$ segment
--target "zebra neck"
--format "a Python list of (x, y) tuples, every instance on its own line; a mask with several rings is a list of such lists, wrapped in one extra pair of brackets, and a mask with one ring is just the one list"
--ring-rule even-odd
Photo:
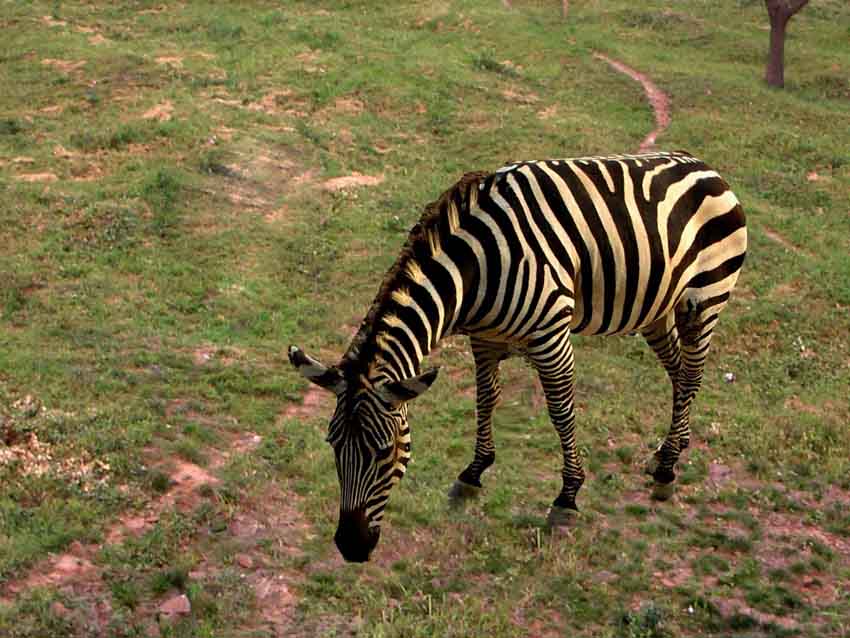
[(478, 263), (458, 258), (458, 233), (462, 232), (461, 221), (476, 204), (480, 182), (487, 178), (487, 173), (475, 172), (466, 174), (434, 202), (428, 205), (421, 219), (412, 229), (400, 256), (385, 276), (375, 300), (345, 356), (349, 361), (357, 361), (369, 378), (381, 376), (394, 380), (406, 379), (418, 374), (423, 360), (443, 337), (461, 329), (466, 281), (473, 280)]
[(387, 307), (376, 313), (375, 324), (370, 346), (364, 354), (368, 355), (367, 374), (370, 379), (381, 379), (396, 381), (410, 378), (420, 373), (423, 361), (442, 339), (453, 331), (456, 321), (456, 309), (453, 304), (448, 308), (437, 290), (430, 283), (413, 289), (404, 286), (392, 292)]

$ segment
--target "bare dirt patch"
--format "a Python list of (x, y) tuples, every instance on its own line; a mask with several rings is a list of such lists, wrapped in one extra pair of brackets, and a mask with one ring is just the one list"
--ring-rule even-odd
[(332, 192), (365, 186), (375, 186), (383, 183), (385, 178), (383, 174), (373, 176), (361, 174), (355, 171), (351, 175), (334, 178), (327, 180), (322, 184), (322, 188)]
[(524, 92), (511, 89), (506, 89), (502, 91), (502, 96), (505, 100), (522, 104), (537, 104), (540, 100), (540, 96), (533, 92)]
[(742, 593), (737, 592), (737, 594), (728, 597), (715, 599), (714, 602), (721, 616), (728, 618), (738, 615), (746, 616), (751, 618), (763, 625), (775, 625), (787, 630), (792, 631), (799, 628), (799, 623), (794, 619), (787, 616), (778, 616), (754, 609), (745, 603)]
[(155, 62), (159, 65), (165, 66), (169, 66), (175, 68), (182, 68), (183, 64), (183, 56), (160, 56), (155, 58)]
[[(343, 116), (354, 116), (366, 111), (366, 106), (362, 100), (354, 95), (349, 95), (336, 98), (332, 104), (325, 106), (318, 110), (312, 113), (311, 119), (316, 122), (326, 123), (334, 117)], [(339, 130), (336, 135), (339, 136)]]
[(235, 563), (242, 569), (244, 577), (254, 593), (260, 616), (250, 624), (255, 627), (264, 626), (270, 627), (278, 636), (289, 635), (298, 601), (295, 589), (304, 576), (279, 567), (279, 556), (301, 557), (302, 553), (300, 546), (310, 533), (310, 527), (300, 513), (300, 498), (292, 492), (285, 492), (279, 485), (275, 485), (251, 503), (247, 503), (231, 519), (228, 530), (235, 544)]
[(604, 61), (618, 71), (625, 74), (643, 86), (647, 99), (652, 107), (656, 123), (656, 127), (643, 139), (639, 147), (639, 152), (647, 151), (654, 147), (657, 137), (667, 129), (670, 123), (670, 101), (668, 96), (653, 82), (646, 75), (623, 63), (600, 53), (594, 53), (594, 57)]
[(550, 119), (556, 115), (558, 110), (557, 105), (552, 105), (541, 110), (537, 114), (538, 118), (544, 121)]
[[(224, 197), (237, 208), (234, 212), (238, 214), (248, 209), (259, 211), (267, 222), (275, 222), (285, 219), (287, 207), (278, 203), (282, 194), (312, 184), (317, 172), (313, 170), (304, 171), (290, 155), (291, 151), (285, 148), (271, 148), (243, 139), (239, 141), (241, 148), (234, 160), (224, 164), (214, 164), (208, 171), (217, 177), (217, 184), (204, 191), (217, 198)], [(217, 232), (221, 227), (222, 220), (232, 221), (221, 216), (221, 211), (217, 211), (215, 216), (198, 224), (198, 232), (204, 233)], [(232, 130), (220, 130), (222, 135), (233, 135)]]
[(798, 516), (782, 512), (759, 512), (753, 514), (758, 516), (765, 533), (765, 551), (775, 550), (790, 542), (792, 548), (798, 548), (803, 544), (814, 541), (828, 548), (844, 561), (850, 561), (850, 539), (836, 535), (806, 524)]
[(271, 572), (267, 570), (262, 570), (255, 573), (248, 579), (253, 589), (262, 619), (273, 626), (276, 631), (277, 635), (287, 635), (282, 632), (291, 624), (293, 615), (298, 602), (297, 598), (291, 589), (291, 581), (283, 574)]
[(653, 578), (663, 587), (667, 589), (675, 589), (687, 583), (693, 576), (693, 570), (686, 565), (680, 565), (667, 570), (663, 572), (659, 571), (653, 572)]
[(105, 630), (112, 616), (112, 610), (109, 593), (102, 579), (102, 571), (92, 560), (99, 550), (98, 545), (84, 545), (76, 541), (69, 545), (67, 551), (57, 556), (51, 556), (39, 562), (22, 577), (7, 582), (4, 588), (0, 589), (0, 602), (12, 604), (17, 596), (34, 588), (43, 587), (58, 589), (79, 599), (84, 600), (86, 604), (71, 610), (60, 603), (55, 603), (53, 609), (56, 614), (65, 617), (76, 617), (79, 625), (88, 627), (96, 636), (105, 635)]
[(333, 110), (339, 113), (358, 114), (364, 111), (365, 109), (364, 103), (360, 99), (353, 97), (342, 97), (335, 100)]
[(70, 151), (61, 145), (56, 145), (53, 150), (53, 156), (57, 158), (64, 159), (71, 159), (77, 157), (78, 155), (77, 153)]
[(179, 459), (172, 459), (169, 463), (172, 469), (168, 474), (172, 488), (158, 499), (147, 504), (143, 512), (133, 512), (120, 517), (116, 523), (105, 531), (106, 544), (118, 544), (128, 537), (138, 537), (156, 524), (164, 511), (176, 508), (182, 511), (190, 511), (200, 503), (199, 488), (208, 485), (215, 485), (220, 481), (207, 470), (195, 464)]
[(780, 245), (784, 248), (796, 254), (804, 254), (808, 256), (812, 256), (801, 248), (790, 241), (777, 231), (764, 225), (762, 228), (764, 235), (774, 242)]
[(67, 22), (60, 19), (56, 19), (51, 16), (45, 15), (41, 19), (44, 24), (51, 27), (60, 27), (67, 26)]
[(302, 68), (306, 73), (315, 74), (321, 74), (327, 72), (326, 68), (316, 63), (320, 56), (320, 51), (314, 50), (310, 50), (296, 55), (296, 59), (302, 64)]
[(31, 173), (16, 175), (15, 178), (18, 181), (33, 183), (36, 182), (53, 182), (58, 180), (58, 178), (53, 172), (45, 172), (43, 173)]
[(715, 460), (709, 463), (708, 472), (708, 480), (713, 484), (716, 489), (720, 489), (730, 482), (733, 477), (733, 471), (731, 467)]
[(81, 163), (72, 166), (70, 170), (72, 181), (83, 182), (95, 181), (102, 178), (106, 173), (102, 167), (96, 163)]
[(213, 345), (205, 345), (197, 348), (192, 351), (192, 357), (193, 361), (196, 366), (203, 366), (212, 362), (216, 362), (226, 366), (232, 365), (245, 356), (245, 351), (238, 348), (230, 347), (224, 347)]
[(174, 108), (172, 102), (168, 100), (154, 106), (145, 112), (142, 116), (143, 119), (162, 121), (160, 122), (169, 121), (172, 117)]
[(291, 213), (289, 206), (284, 205), (265, 214), (264, 217), (265, 221), (272, 224), (281, 222), (289, 218)]
[(831, 412), (835, 406), (826, 404), (819, 406), (812, 405), (805, 402), (796, 395), (793, 395), (784, 401), (784, 407), (787, 409), (791, 409), (795, 411), (815, 415), (823, 415), (827, 411)]
[(78, 70), (87, 64), (87, 60), (71, 61), (67, 60), (46, 58), (41, 61), (41, 65), (50, 66), (63, 73), (70, 73)]
[(291, 183), (296, 186), (301, 186), (313, 182), (316, 178), (318, 174), (316, 170), (312, 169), (308, 169), (292, 178)]
[(311, 417), (331, 407), (330, 393), (325, 390), (312, 384), (305, 393), (301, 404), (296, 404), (288, 406), (283, 410), (282, 414), (283, 418), (287, 419)]
[[(99, 636), (111, 618), (111, 607), (100, 567), (93, 561), (102, 548), (100, 544), (83, 544), (74, 540), (65, 552), (40, 561), (20, 577), (9, 581), (0, 590), (0, 601), (11, 604), (17, 596), (36, 587), (52, 587), (85, 599), (90, 621), (94, 621)], [(203, 486), (218, 484), (219, 480), (212, 472), (223, 465), (233, 454), (245, 454), (256, 448), (263, 440), (258, 434), (247, 432), (233, 439), (227, 452), (211, 454), (213, 461), (208, 470), (182, 459), (169, 459), (162, 467), (169, 468), (170, 489), (156, 500), (149, 502), (143, 512), (131, 512), (122, 516), (104, 532), (105, 544), (121, 544), (128, 538), (140, 536), (156, 524), (163, 512), (174, 510), (191, 511), (200, 503)], [(287, 517), (290, 526), (307, 527), (289, 498), (289, 505), (277, 503), (276, 516)], [(262, 525), (274, 530), (280, 529), (283, 522), (276, 518), (271, 523)], [(45, 464), (51, 457), (48, 453), (36, 454), (39, 463)], [(17, 452), (13, 447), (0, 450), (16, 458)], [(301, 536), (293, 536), (293, 541), (299, 540)], [(271, 516), (269, 512), (263, 512), (267, 517)]]
[(6, 593), (15, 595), (22, 591), (28, 590), (36, 587), (54, 587), (59, 588), (73, 581), (89, 581), (94, 577), (98, 576), (97, 569), (90, 559), (91, 547), (87, 547), (77, 542), (71, 545), (68, 552), (59, 555), (42, 564), (42, 569), (33, 570), (25, 579), (9, 583), (6, 588)]
[(304, 101), (298, 98), (291, 89), (283, 89), (270, 92), (263, 96), (260, 100), (248, 103), (245, 107), (249, 110), (262, 112), (271, 115), (275, 115), (281, 113), (297, 117), (306, 117), (307, 113), (303, 110), (304, 106)]

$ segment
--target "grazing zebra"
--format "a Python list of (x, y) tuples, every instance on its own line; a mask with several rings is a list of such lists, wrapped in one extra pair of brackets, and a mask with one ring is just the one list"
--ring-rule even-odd
[(520, 353), (535, 367), (543, 386), (549, 415), (560, 438), (564, 457), (563, 486), (549, 513), (549, 524), (565, 524), (576, 511), (576, 496), (585, 476), (575, 442), (574, 365), (570, 334), (613, 335), (640, 332), (661, 361), (673, 384), (672, 425), (646, 469), (655, 478), (655, 498), (671, 496), (676, 461), (689, 442), (689, 407), (698, 390), (713, 328), (737, 280), (745, 256), (747, 239), (743, 210), (723, 178), (686, 152), (659, 153), (511, 163), (493, 173), (468, 173), (430, 205), (411, 231), (400, 256), (384, 278), (374, 302), (339, 364), (328, 367), (291, 345), (288, 358), (305, 378), (337, 394), (337, 402), (326, 439), (334, 449), (341, 488), (340, 517), (335, 542), (346, 560), (366, 561), (377, 543), (381, 521), (391, 488), (401, 479), (411, 456), (407, 404), (434, 383), (437, 369), (421, 370), (422, 361), (445, 335), (469, 334), (476, 370), (477, 431), (473, 459), (454, 484), (449, 496), (460, 498), (478, 493), (481, 475), (496, 459), (490, 421), (500, 395), (499, 364), (509, 356)]

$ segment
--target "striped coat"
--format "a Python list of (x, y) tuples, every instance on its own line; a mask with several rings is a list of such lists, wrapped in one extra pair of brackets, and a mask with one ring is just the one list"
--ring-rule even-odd
[[(372, 547), (390, 488), (402, 475), (410, 454), (406, 403), (427, 388), (437, 372), (421, 372), (422, 361), (443, 336), (469, 334), (476, 363), (477, 429), (474, 459), (455, 482), (450, 495), (459, 498), (478, 493), (482, 472), (495, 461), (490, 418), (499, 396), (498, 362), (518, 352), (527, 358), (541, 377), (550, 416), (564, 449), (563, 487), (550, 512), (550, 522), (563, 523), (576, 511), (575, 497), (585, 476), (576, 452), (573, 399), (574, 366), (570, 334), (609, 335), (642, 332), (669, 374), (675, 392), (671, 429), (647, 466), (656, 481), (656, 497), (670, 496), (678, 454), (689, 444), (689, 406), (699, 387), (712, 330), (734, 286), (745, 257), (747, 241), (745, 219), (740, 204), (723, 179), (701, 161), (684, 152), (674, 152), (512, 163), (492, 173), (468, 173), (428, 207), (383, 282), (361, 327), (338, 366), (327, 367), (295, 348), (290, 349), (291, 362), (309, 379), (338, 393), (337, 411), (331, 423), (343, 496), (347, 485), (362, 498), (347, 501), (336, 540), (344, 555), (358, 561), (365, 555), (354, 547)], [(361, 441), (393, 440), (393, 463), (381, 463), (384, 452)], [(340, 458), (357, 459), (340, 465)]]

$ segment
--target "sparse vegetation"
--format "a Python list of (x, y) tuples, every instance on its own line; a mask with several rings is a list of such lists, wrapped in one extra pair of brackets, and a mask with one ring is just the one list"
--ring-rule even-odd
[[(848, 632), (850, 567), (850, 410), (846, 400), (850, 363), (850, 245), (848, 95), (847, 5), (840, 0), (814, 0), (795, 18), (785, 92), (771, 91), (762, 83), (766, 18), (762, 2), (714, 3), (574, 3), (564, 21), (556, 3), (477, 1), (458, 3), (15, 3), (4, 5), (0, 49), (0, 565), (0, 636), (172, 635), (177, 636), (576, 636), (620, 638), (683, 636), (841, 636)], [(728, 177), (748, 213), (751, 251), (736, 295), (721, 320), (694, 415), (694, 438), (673, 503), (651, 503), (641, 466), (669, 422), (669, 382), (639, 338), (577, 339), (579, 442), (590, 476), (581, 494), (582, 522), (568, 533), (544, 528), (546, 509), (559, 488), (560, 453), (531, 373), (515, 360), (506, 365), (505, 399), (496, 416), (497, 460), (478, 503), (449, 509), (444, 493), (473, 451), (472, 361), (463, 340), (449, 340), (433, 358), (444, 373), (411, 410), (414, 462), (393, 496), (375, 562), (362, 566), (343, 565), (331, 541), (336, 521), (337, 478), (322, 434), (332, 406), (318, 394), (301, 404), (306, 388), (286, 362), (285, 348), (292, 340), (330, 359), (344, 349), (421, 208), (467, 170), (495, 168), (507, 160), (635, 150), (655, 121), (640, 86), (594, 57), (598, 51), (642, 71), (671, 96), (672, 121), (657, 145), (690, 150)], [(159, 622), (161, 605), (185, 593), (192, 612)]]

